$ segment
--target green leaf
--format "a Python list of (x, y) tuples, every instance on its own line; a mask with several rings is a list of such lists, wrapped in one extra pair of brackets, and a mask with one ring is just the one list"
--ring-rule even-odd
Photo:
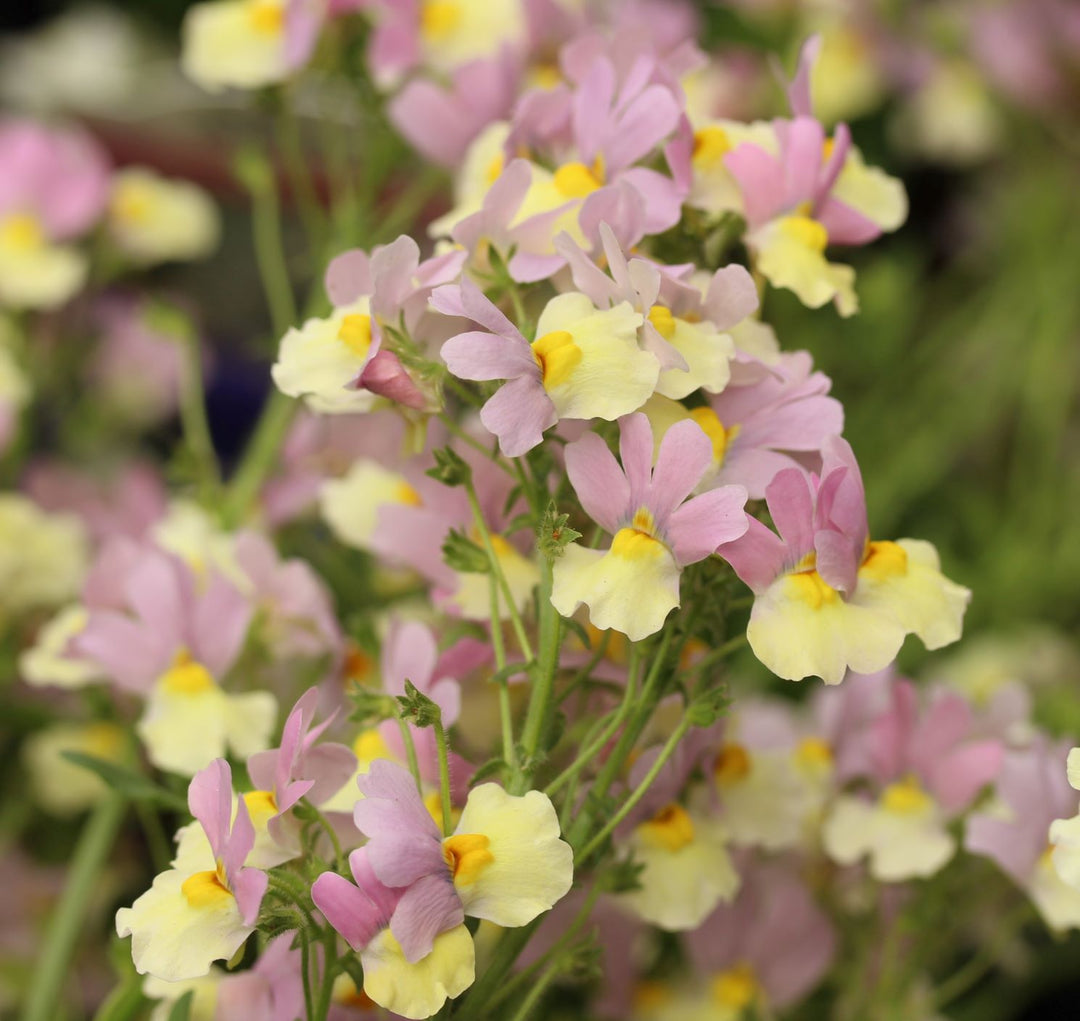
[(490, 561), (484, 549), (460, 531), (452, 529), (441, 547), (445, 563), (454, 570), (462, 573), (485, 574), (490, 571)]
[(709, 726), (726, 715), (732, 701), (729, 693), (726, 688), (716, 688), (704, 692), (698, 695), (688, 708), (687, 713), (692, 726), (704, 728)]
[(579, 538), (583, 535), (568, 525), (569, 514), (560, 514), (553, 500), (548, 506), (538, 529), (538, 546), (541, 553), (551, 561), (562, 556), (567, 545)]
[(425, 474), (448, 486), (454, 487), (468, 483), (471, 478), (471, 470), (468, 464), (450, 447), (443, 447), (433, 451), (435, 467), (428, 470)]
[(441, 721), (441, 709), (434, 701), (415, 687), (410, 680), (405, 680), (405, 695), (395, 697), (400, 706), (400, 714), (403, 719), (410, 720), (418, 727), (429, 727)]
[(122, 794), (132, 800), (141, 801), (153, 801), (174, 810), (187, 812), (186, 800), (160, 786), (143, 776), (113, 762), (77, 751), (68, 750), (61, 753), (64, 758), (99, 775), (110, 789)]

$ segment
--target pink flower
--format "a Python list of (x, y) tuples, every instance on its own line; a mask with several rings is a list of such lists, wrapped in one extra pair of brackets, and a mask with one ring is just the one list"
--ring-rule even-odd
[(614, 538), (609, 550), (601, 552), (572, 543), (555, 565), (552, 603), (561, 614), (569, 617), (583, 602), (589, 606), (592, 623), (599, 628), (614, 627), (636, 642), (660, 629), (669, 611), (679, 605), (679, 578), (683, 567), (708, 557), (721, 545), (739, 537), (746, 531), (745, 490), (740, 486), (724, 486), (687, 500), (711, 461), (711, 445), (702, 430), (693, 422), (678, 423), (665, 435), (653, 468), (653, 436), (647, 417), (637, 413), (620, 420), (621, 468), (599, 435), (589, 434), (566, 448), (567, 473), (586, 513)]
[(791, 866), (777, 862), (753, 866), (743, 871), (743, 884), (734, 903), (718, 906), (699, 928), (685, 936), (685, 944), (698, 975), (708, 982), (711, 993), (727, 1007), (742, 1007), (753, 1001), (781, 1011), (804, 997), (820, 982), (834, 959), (837, 945), (836, 933), (829, 919)]
[(746, 636), (757, 657), (779, 676), (796, 680), (814, 673), (830, 683), (840, 683), (847, 669), (869, 674), (885, 668), (895, 657), (907, 633), (915, 633), (932, 650), (956, 640), (970, 593), (941, 575), (937, 553), (929, 543), (909, 539), (870, 542), (862, 478), (849, 445), (839, 437), (829, 437), (823, 444), (821, 478), (790, 467), (779, 472), (765, 489), (766, 501), (780, 536), (756, 519), (751, 519), (745, 536), (719, 551), (756, 595)]
[(30, 120), (0, 119), (0, 224), (17, 215), (33, 217), (48, 240), (61, 241), (83, 234), (93, 226), (104, 212), (108, 201), (110, 168), (105, 154), (90, 136), (76, 129), (49, 129)]

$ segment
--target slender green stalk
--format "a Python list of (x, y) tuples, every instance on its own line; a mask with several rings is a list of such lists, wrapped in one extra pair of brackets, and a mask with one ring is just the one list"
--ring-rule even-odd
[(519, 1008), (512, 1017), (511, 1021), (525, 1021), (537, 1006), (542, 998), (546, 994), (548, 987), (558, 974), (561, 969), (561, 962), (555, 960), (547, 967), (533, 985)]
[(285, 98), (286, 107), (277, 122), (277, 134), (279, 143), (310, 251), (314, 258), (321, 251), (325, 237), (326, 219), (310, 170), (308, 157), (304, 150), (299, 121), (288, 97)]
[(522, 743), (528, 760), (535, 760), (546, 732), (549, 728), (553, 710), (552, 698), (561, 637), (561, 617), (550, 603), (553, 581), (553, 563), (546, 557), (542, 557), (538, 597), (539, 651), (522, 738)]
[(476, 527), (489, 560), (491, 570), (498, 580), (502, 594), (507, 604), (507, 610), (521, 650), (528, 662), (534, 660), (534, 653), (525, 631), (523, 623), (514, 602), (513, 596), (494, 547), (491, 534), (487, 527), (472, 480), (465, 482), (466, 494), (473, 514)]
[(219, 466), (209, 427), (206, 410), (201, 352), (199, 341), (192, 330), (185, 330), (179, 341), (183, 347), (183, 372), (180, 393), (180, 414), (184, 437), (195, 463), (201, 496), (205, 501), (212, 495), (220, 484)]
[(520, 971), (502, 987), (489, 1003), (488, 1010), (492, 1009), (512, 995), (523, 985), (529, 982), (534, 974), (544, 965), (545, 961), (556, 961), (573, 941), (588, 918), (602, 889), (599, 883), (594, 882), (584, 902), (571, 923), (553, 947), (537, 961)]
[(268, 399), (242, 461), (231, 479), (222, 510), (222, 516), (227, 527), (237, 526), (242, 522), (274, 467), (286, 435), (299, 406), (296, 400), (275, 390)]
[(405, 749), (408, 766), (416, 782), (418, 789), (422, 790), (422, 783), (418, 759), (415, 744), (409, 727), (404, 719), (398, 717), (397, 721)]
[(65, 985), (65, 979), (78, 938), (83, 931), (87, 909), (98, 888), (100, 872), (109, 855), (126, 811), (126, 801), (120, 793), (111, 792), (97, 806), (87, 820), (77, 843), (63, 894), (47, 928), (40, 956), (31, 977), (31, 983), (21, 1016), (21, 1021), (56, 1021), (57, 1005)]
[(345, 856), (338, 836), (330, 822), (318, 808), (310, 802), (306, 800), (307, 807), (314, 815), (328, 837), (333, 848), (335, 868), (343, 866), (345, 860)]
[(322, 979), (313, 1017), (313, 1021), (326, 1021), (330, 1009), (333, 991), (334, 979), (338, 971), (337, 956), (337, 941), (335, 931), (328, 925), (323, 937), (323, 947), (324, 965)]
[(309, 1021), (315, 1021), (314, 1008), (314, 1001), (310, 971), (311, 958), (309, 940), (309, 933), (301, 930), (300, 935), (301, 965), (302, 985), (306, 1016)]
[(167, 870), (172, 856), (171, 844), (166, 836), (159, 815), (153, 806), (142, 800), (133, 802), (134, 809), (146, 838), (155, 870), (159, 872)]
[(275, 333), (279, 339), (296, 320), (296, 306), (285, 256), (281, 228), (280, 206), (273, 171), (261, 154), (253, 149), (244, 154), (243, 161), (238, 167), (239, 175), (250, 192), (253, 204), (253, 240), (257, 265)]
[(440, 795), (443, 820), (442, 825), (444, 836), (450, 836), (452, 832), (450, 785), (448, 759), (448, 745), (446, 733), (439, 714), (433, 725), (436, 741), (440, 785)]
[(684, 715), (679, 724), (671, 735), (646, 775), (619, 809), (592, 838), (575, 858), (575, 866), (584, 862), (604, 841), (629, 814), (645, 795), (680, 742), (690, 726), (690, 716)]

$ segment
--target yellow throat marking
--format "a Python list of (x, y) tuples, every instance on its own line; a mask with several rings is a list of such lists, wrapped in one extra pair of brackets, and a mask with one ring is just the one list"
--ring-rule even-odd
[(191, 907), (196, 909), (212, 907), (221, 903), (223, 899), (233, 897), (228, 885), (222, 861), (218, 860), (216, 869), (198, 872), (188, 877), (181, 885), (181, 891)]
[(637, 509), (629, 526), (621, 528), (612, 539), (611, 554), (629, 560), (655, 559), (667, 552), (667, 547), (656, 535), (656, 524), (654, 516), (647, 507), (642, 506)]
[(741, 1011), (761, 996), (761, 987), (751, 966), (743, 962), (715, 976), (711, 983), (711, 990), (714, 1000), (721, 1006)]
[(827, 584), (816, 570), (809, 570), (788, 575), (786, 582), (789, 596), (805, 603), (813, 610), (818, 610), (827, 605), (831, 605), (840, 601), (841, 597), (839, 592)]
[(606, 168), (602, 155), (598, 155), (590, 167), (580, 162), (570, 162), (559, 167), (555, 172), (553, 181), (556, 188), (565, 198), (584, 198), (599, 188), (604, 184)]
[(533, 356), (541, 370), (545, 389), (551, 390), (567, 382), (582, 359), (582, 352), (569, 331), (558, 330), (547, 333), (536, 340), (531, 344)]
[(700, 169), (712, 170), (720, 167), (724, 156), (733, 149), (730, 138), (723, 128), (713, 125), (695, 131), (692, 159), (693, 164)]
[(181, 649), (174, 658), (173, 664), (161, 678), (159, 683), (166, 694), (184, 696), (196, 696), (210, 692), (217, 687), (215, 680), (207, 668), (193, 659), (187, 650)]
[(868, 542), (864, 560), (859, 570), (860, 574), (866, 574), (876, 581), (881, 581), (891, 577), (903, 576), (907, 574), (908, 558), (906, 551), (895, 542), (886, 541)]
[(26, 253), (44, 247), (45, 237), (41, 221), (31, 213), (15, 213), (0, 221), (0, 248)]
[(726, 429), (714, 410), (708, 407), (699, 407), (689, 411), (689, 417), (699, 425), (712, 444), (713, 461), (717, 467), (722, 466), (728, 446), (738, 435), (742, 428), (738, 423)]
[(909, 775), (902, 780), (889, 785), (880, 797), (881, 807), (894, 814), (909, 816), (925, 814), (933, 807), (933, 800), (923, 789), (917, 777)]
[(257, 0), (248, 4), (247, 13), (249, 25), (258, 34), (269, 36), (279, 35), (284, 31), (285, 11), (283, 5), (267, 0)]
[(724, 745), (719, 752), (714, 767), (714, 776), (717, 783), (721, 786), (731, 786), (745, 779), (752, 772), (752, 758), (748, 750), (742, 745), (732, 742)]
[(496, 859), (489, 849), (491, 840), (484, 834), (456, 834), (443, 840), (443, 857), (451, 873), (454, 882), (458, 885), (467, 885), (476, 881), (483, 870)]
[(337, 339), (343, 343), (346, 347), (360, 358), (366, 358), (372, 342), (371, 316), (361, 313), (354, 313), (344, 316), (337, 334)]
[(682, 806), (676, 803), (670, 803), (651, 819), (639, 825), (637, 832), (651, 846), (674, 853), (694, 842), (695, 828), (692, 819)]
[(806, 215), (797, 214), (784, 217), (779, 221), (780, 230), (785, 237), (819, 254), (823, 254), (828, 243), (828, 234), (826, 228), (819, 222)]
[(461, 4), (455, 0), (425, 0), (422, 5), (420, 29), (423, 37), (430, 42), (444, 41), (458, 29), (462, 20)]

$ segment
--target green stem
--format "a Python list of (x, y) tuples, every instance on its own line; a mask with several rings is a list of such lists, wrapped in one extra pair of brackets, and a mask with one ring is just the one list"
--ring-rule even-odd
[(513, 595), (503, 572), (488, 529), (472, 481), (465, 482), (466, 493), (482, 543), (487, 554), (491, 570), (497, 579), (521, 650), (527, 661), (534, 660), (534, 652), (526, 634), (520, 615), (514, 603)]
[(324, 240), (326, 220), (309, 168), (309, 160), (305, 153), (298, 119), (288, 97), (285, 98), (286, 108), (278, 120), (278, 139), (310, 251), (314, 256), (321, 251)]
[(556, 961), (575, 938), (589, 916), (601, 891), (601, 884), (594, 882), (584, 902), (572, 922), (552, 948), (540, 959), (517, 973), (512, 979), (505, 983), (498, 993), (494, 996), (488, 1006), (489, 1011), (516, 992), (519, 987), (528, 982), (545, 961)]
[(334, 979), (337, 973), (337, 948), (336, 933), (328, 926), (323, 939), (324, 956), (322, 981), (313, 1021), (326, 1021), (330, 1009), (333, 991)]
[(238, 169), (241, 177), (251, 194), (253, 205), (253, 240), (257, 265), (274, 330), (279, 340), (296, 320), (296, 307), (284, 251), (281, 228), (280, 205), (272, 169), (261, 154), (251, 150), (244, 154), (244, 161)]
[(231, 479), (222, 510), (222, 516), (227, 527), (237, 526), (243, 521), (265, 481), (274, 467), (286, 435), (299, 406), (296, 400), (275, 390), (268, 399), (242, 461)]
[(142, 800), (132, 803), (146, 838), (154, 868), (158, 872), (166, 871), (169, 867), (172, 856), (171, 844), (165, 834), (159, 815), (153, 806)]
[(303, 930), (300, 934), (301, 965), (302, 985), (306, 1017), (311, 1021), (315, 1021), (314, 1010), (314, 1002), (310, 970), (310, 958), (309, 933)]
[(126, 811), (126, 801), (122, 795), (113, 792), (100, 802), (89, 817), (79, 837), (69, 871), (67, 884), (57, 907), (49, 922), (40, 956), (32, 974), (30, 988), (21, 1016), (21, 1021), (54, 1021), (57, 1015), (57, 1003), (64, 987), (68, 969), (78, 938), (83, 933), (89, 903), (99, 889), (99, 874), (109, 855)]
[(517, 1012), (513, 1016), (512, 1021), (525, 1021), (539, 1003), (542, 997), (546, 994), (548, 987), (558, 974), (561, 969), (561, 962), (556, 960), (549, 965), (531, 988), (529, 993), (525, 998)]
[(500, 988), (506, 975), (539, 924), (538, 919), (521, 927), (504, 931), (483, 973), (469, 990), (456, 1013), (463, 1019), (473, 1019), (477, 1021), (489, 1021), (488, 1003)]
[(449, 837), (452, 832), (452, 815), (448, 758), (448, 744), (445, 729), (442, 724), (440, 713), (433, 725), (436, 741), (440, 786), (440, 792), (443, 820), (442, 828), (445, 837)]
[[(535, 760), (544, 736), (550, 725), (553, 709), (552, 699), (555, 676), (558, 664), (562, 619), (551, 603), (551, 595), (553, 583), (553, 565), (550, 559), (543, 557), (538, 595), (539, 653), (533, 678), (529, 704), (523, 731), (522, 741), (529, 764)], [(526, 783), (532, 777), (525, 777)], [(530, 774), (533, 767), (529, 765)]]
[(690, 726), (690, 715), (684, 715), (679, 724), (671, 735), (646, 775), (619, 809), (592, 838), (575, 858), (575, 867), (586, 860), (629, 814), (645, 795), (680, 742)]
[(399, 716), (397, 721), (405, 749), (407, 762), (418, 788), (422, 792), (422, 783), (419, 764), (415, 745), (409, 725)]
[(180, 394), (180, 413), (184, 436), (196, 466), (201, 497), (206, 500), (215, 492), (220, 483), (219, 466), (207, 419), (203, 378), (203, 368), (199, 342), (193, 331), (185, 330), (180, 342), (183, 347), (183, 373)]
[(318, 808), (309, 801), (304, 802), (319, 822), (329, 839), (333, 849), (335, 869), (341, 867), (345, 864), (345, 856), (339, 839), (332, 825)]

